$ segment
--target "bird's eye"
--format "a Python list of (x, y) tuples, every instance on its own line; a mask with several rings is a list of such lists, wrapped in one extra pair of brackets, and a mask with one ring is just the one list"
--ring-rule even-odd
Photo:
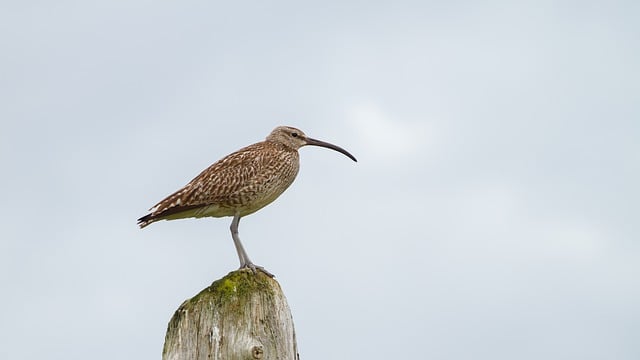
[(296, 137), (298, 137), (298, 133), (297, 132), (293, 132), (292, 131), (291, 136), (295, 138)]

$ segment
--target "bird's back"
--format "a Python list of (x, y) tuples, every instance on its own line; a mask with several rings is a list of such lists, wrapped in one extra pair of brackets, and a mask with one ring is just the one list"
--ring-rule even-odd
[(246, 147), (227, 156), (208, 167), (181, 189), (164, 199), (151, 209), (151, 213), (138, 220), (141, 228), (157, 220), (211, 216), (215, 217), (232, 216), (237, 213), (242, 216), (250, 214), (269, 204), (285, 191), (294, 180), (299, 170), (299, 156), (297, 151), (278, 143), (264, 141)]

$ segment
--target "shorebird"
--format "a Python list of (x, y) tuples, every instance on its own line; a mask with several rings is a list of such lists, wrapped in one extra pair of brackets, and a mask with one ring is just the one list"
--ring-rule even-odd
[(240, 268), (249, 268), (255, 273), (257, 268), (273, 278), (273, 275), (260, 266), (255, 265), (248, 256), (239, 238), (238, 226), (241, 218), (259, 210), (272, 202), (292, 184), (299, 170), (299, 158), (298, 149), (307, 145), (324, 147), (340, 152), (356, 162), (355, 157), (341, 147), (322, 141), (307, 137), (301, 130), (287, 126), (281, 126), (274, 129), (265, 140), (248, 146), (226, 156), (208, 167), (181, 189), (168, 196), (150, 209), (150, 213), (138, 219), (138, 224), (141, 228), (160, 220), (171, 220), (187, 218), (220, 217), (233, 216), (230, 229), (240, 263)]

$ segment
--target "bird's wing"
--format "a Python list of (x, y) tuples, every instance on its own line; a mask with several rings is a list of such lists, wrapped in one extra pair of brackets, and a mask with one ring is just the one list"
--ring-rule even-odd
[(145, 221), (164, 218), (168, 216), (212, 205), (231, 208), (237, 206), (250, 199), (245, 198), (256, 192), (251, 187), (264, 181), (258, 177), (266, 177), (273, 176), (272, 171), (264, 171), (271, 168), (272, 158), (265, 155), (261, 148), (270, 145), (263, 143), (257, 143), (237, 151), (227, 156), (208, 167), (181, 189), (170, 195), (150, 209), (150, 214), (140, 219)]

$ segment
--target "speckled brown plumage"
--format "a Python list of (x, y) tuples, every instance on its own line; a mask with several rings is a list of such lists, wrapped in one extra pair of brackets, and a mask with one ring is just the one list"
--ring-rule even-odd
[(233, 216), (231, 231), (242, 267), (257, 268), (251, 262), (243, 249), (238, 236), (238, 224), (241, 217), (251, 214), (272, 202), (288, 188), (294, 180), (299, 170), (299, 155), (297, 150), (302, 146), (311, 145), (326, 147), (342, 153), (356, 162), (356, 158), (340, 147), (308, 137), (298, 129), (286, 126), (280, 126), (273, 130), (265, 141), (248, 146), (225, 157), (208, 167), (181, 189), (170, 195), (150, 209), (150, 213), (138, 219), (138, 225), (142, 228), (156, 221), (186, 218), (216, 217)]
[(237, 213), (241, 216), (246, 216), (258, 210), (273, 201), (289, 187), (297, 175), (299, 167), (299, 155), (297, 151), (280, 143), (265, 141), (246, 147), (227, 156), (208, 167), (181, 189), (164, 199), (151, 209), (151, 213), (140, 219), (139, 224), (142, 228), (157, 220), (191, 217), (198, 218), (208, 216), (214, 217), (233, 216)]

